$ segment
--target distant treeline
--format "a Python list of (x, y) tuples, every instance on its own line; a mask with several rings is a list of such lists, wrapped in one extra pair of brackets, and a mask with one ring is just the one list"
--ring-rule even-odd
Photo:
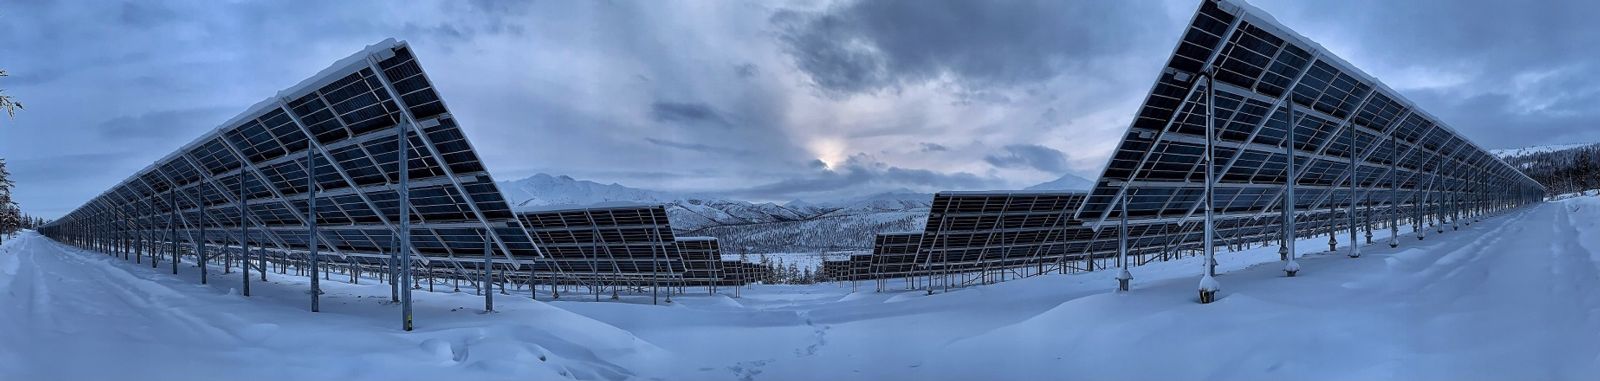
[(1592, 189), (1600, 189), (1600, 143), (1588, 146), (1548, 152), (1541, 152), (1505, 159), (1509, 164), (1524, 171), (1525, 174), (1549, 188), (1551, 195), (1569, 193)]

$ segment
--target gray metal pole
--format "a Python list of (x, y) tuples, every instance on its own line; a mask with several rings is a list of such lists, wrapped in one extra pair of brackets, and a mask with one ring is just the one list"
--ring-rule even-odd
[[(1433, 192), (1438, 200), (1434, 208), (1435, 214), (1436, 232), (1441, 234), (1445, 231), (1444, 226), (1447, 222), (1446, 220), (1448, 216), (1445, 209), (1448, 195), (1448, 191), (1442, 184), (1438, 184), (1437, 177), (1437, 173), (1435, 176), (1435, 185)], [(1445, 162), (1441, 158), (1439, 171)]]
[(390, 245), (388, 247), (390, 256), (384, 262), (386, 273), (380, 276), (379, 282), (384, 281), (383, 277), (386, 277), (391, 289), (391, 303), (400, 303), (399, 296), (400, 292), (398, 284), (395, 280), (398, 274), (398, 263), (400, 259), (396, 249), (399, 244), (398, 231), (395, 236), (391, 237)]
[(317, 199), (317, 188), (316, 173), (317, 159), (316, 150), (308, 147), (307, 152), (308, 189), (307, 214), (308, 234), (307, 238), (308, 248), (308, 259), (310, 267), (311, 312), (320, 312), (320, 284), (318, 274), (319, 261), (318, 254)]
[[(199, 212), (200, 214), (198, 232), (198, 237), (195, 243), (195, 249), (201, 277), (201, 284), (208, 284), (208, 263), (206, 255), (206, 235), (207, 224), (205, 215), (207, 210), (203, 205)], [(196, 192), (199, 193), (199, 188), (196, 188)]]
[[(247, 297), (250, 296), (250, 285), (248, 225), (245, 186), (243, 174), (245, 169), (241, 166), (239, 174), (236, 175), (239, 195), (238, 200), (239, 204), (240, 242), (240, 249), (241, 259), (240, 266), (242, 277), (242, 295)], [(247, 162), (241, 165), (248, 165)]]
[(1412, 192), (1417, 195), (1417, 200), (1414, 207), (1415, 211), (1414, 213), (1417, 219), (1416, 230), (1417, 238), (1421, 240), (1425, 239), (1427, 231), (1427, 204), (1430, 202), (1429, 197), (1431, 194), (1432, 187), (1435, 177), (1430, 174), (1427, 187), (1419, 191)]
[(178, 274), (179, 256), (179, 248), (176, 233), (176, 219), (178, 211), (178, 207), (176, 204), (176, 188), (169, 190), (169, 204), (173, 210), (169, 213), (168, 226), (168, 233), (169, 247), (171, 252), (172, 258), (171, 266), (172, 274)]
[(397, 138), (399, 150), (397, 154), (398, 159), (399, 185), (398, 194), (400, 227), (397, 252), (400, 258), (400, 281), (403, 322), (403, 330), (408, 331), (413, 330), (413, 313), (410, 283), (411, 262), (410, 233), (409, 150), (409, 122), (402, 122), (397, 125), (399, 132)]
[(1205, 73), (1204, 77), (1207, 85), (1206, 100), (1206, 140), (1204, 157), (1200, 160), (1205, 167), (1204, 194), (1204, 203), (1205, 207), (1204, 222), (1203, 246), (1206, 259), (1204, 274), (1199, 285), (1200, 302), (1204, 304), (1215, 300), (1215, 295), (1220, 289), (1220, 284), (1215, 279), (1215, 260), (1213, 207), (1214, 199), (1213, 187), (1214, 173), (1213, 157), (1214, 135), (1214, 120), (1215, 116), (1214, 105), (1215, 100), (1214, 79), (1211, 73)]
[(1119, 291), (1125, 292), (1129, 290), (1132, 277), (1127, 260), (1128, 242), (1127, 244), (1128, 232), (1128, 200), (1133, 195), (1129, 194), (1121, 198), (1121, 207), (1118, 242), (1118, 259), (1121, 269), (1117, 277), (1119, 285)]
[(1352, 122), (1349, 126), (1349, 152), (1350, 157), (1348, 170), (1349, 172), (1349, 191), (1347, 208), (1346, 212), (1347, 216), (1349, 233), (1349, 245), (1348, 256), (1351, 258), (1359, 258), (1361, 254), (1357, 240), (1357, 227), (1355, 212), (1358, 176), (1358, 171), (1356, 143), (1356, 127)]
[(494, 312), (493, 306), (492, 273), (493, 266), (492, 255), (492, 242), (486, 233), (484, 237), (483, 268), (482, 277), (485, 300), (485, 312)]
[(1399, 159), (1399, 151), (1397, 138), (1391, 134), (1390, 138), (1391, 148), (1391, 165), (1389, 173), (1391, 185), (1390, 216), (1390, 226), (1391, 234), (1389, 245), (1392, 248), (1398, 247), (1399, 242), (1398, 237), (1399, 231), (1398, 224), (1399, 202), (1399, 179), (1397, 171), (1397, 163)]
[(1287, 262), (1284, 268), (1287, 277), (1294, 277), (1301, 269), (1297, 261), (1296, 243), (1297, 237), (1296, 209), (1297, 201), (1295, 192), (1298, 176), (1296, 162), (1295, 149), (1297, 122), (1294, 115), (1295, 106), (1293, 100), (1289, 99), (1287, 109), (1289, 122), (1287, 130), (1286, 152), (1287, 172), (1284, 207), (1284, 220), (1285, 226), (1283, 247), (1287, 254)]

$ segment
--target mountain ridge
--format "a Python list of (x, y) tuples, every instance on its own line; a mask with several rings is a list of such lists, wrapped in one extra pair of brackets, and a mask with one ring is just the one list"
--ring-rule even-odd
[[(540, 173), (520, 179), (496, 182), (514, 210), (544, 210), (554, 208), (636, 204), (656, 204), (665, 206), (676, 236), (709, 236), (718, 238), (726, 254), (743, 253), (781, 253), (870, 250), (873, 238), (878, 232), (923, 230), (934, 194), (917, 192), (903, 188), (843, 199), (814, 201), (796, 199), (784, 203), (744, 201), (704, 194), (671, 192), (629, 187), (618, 183), (606, 184), (559, 175)], [(1087, 190), (1093, 182), (1068, 173), (1061, 178), (1025, 188), (1029, 190)]]

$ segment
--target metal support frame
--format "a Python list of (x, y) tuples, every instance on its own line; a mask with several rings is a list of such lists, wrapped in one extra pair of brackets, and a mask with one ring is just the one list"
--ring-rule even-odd
[(1295, 108), (1291, 101), (1287, 109), (1290, 124), (1285, 142), (1286, 174), (1285, 192), (1286, 196), (1283, 200), (1283, 243), (1282, 249), (1285, 253), (1285, 265), (1284, 270), (1287, 277), (1295, 277), (1301, 268), (1296, 259), (1298, 255), (1296, 250), (1297, 230), (1296, 221), (1297, 215), (1295, 211), (1297, 201), (1295, 191), (1299, 177), (1297, 171), (1295, 151), (1296, 131), (1294, 114)]
[(1203, 163), (1205, 167), (1204, 212), (1204, 228), (1203, 241), (1205, 257), (1204, 274), (1199, 285), (1200, 303), (1205, 304), (1213, 302), (1216, 298), (1216, 294), (1220, 289), (1220, 283), (1215, 280), (1215, 260), (1213, 208), (1214, 198), (1214, 153), (1212, 143), (1215, 135), (1214, 126), (1215, 92), (1213, 72), (1207, 72), (1202, 75), (1206, 82), (1206, 143)]
[(492, 281), (492, 270), (494, 267), (492, 256), (493, 248), (492, 242), (485, 236), (483, 252), (483, 267), (481, 273), (483, 285), (483, 290), (485, 306), (484, 308), (485, 312), (494, 312), (493, 302)]
[(317, 151), (308, 148), (306, 152), (307, 160), (307, 202), (306, 223), (308, 228), (307, 239), (308, 252), (307, 256), (310, 266), (310, 276), (311, 312), (320, 312), (320, 281), (318, 276), (319, 266), (318, 242), (320, 238), (317, 225), (317, 199), (316, 194), (318, 189), (317, 176)]
[[(1356, 223), (1355, 208), (1356, 203), (1359, 169), (1356, 156), (1356, 127), (1352, 124), (1348, 128), (1349, 144), (1348, 152), (1350, 156), (1349, 165), (1347, 169), (1347, 175), (1349, 187), (1348, 201), (1346, 209), (1346, 214), (1348, 219), (1349, 243), (1348, 257), (1353, 258), (1361, 257), (1360, 246), (1357, 240), (1357, 231), (1358, 227)], [(1376, 93), (1378, 89), (1373, 89), (1369, 93)]]
[(1121, 201), (1121, 209), (1118, 239), (1118, 260), (1120, 268), (1117, 278), (1119, 286), (1119, 291), (1126, 292), (1130, 290), (1130, 285), (1132, 277), (1127, 259), (1128, 249), (1128, 241), (1127, 207), (1130, 197), (1124, 197)]

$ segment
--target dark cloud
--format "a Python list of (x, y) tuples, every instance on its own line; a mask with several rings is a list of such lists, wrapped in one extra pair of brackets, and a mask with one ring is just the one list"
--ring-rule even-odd
[(1005, 154), (993, 154), (985, 156), (984, 160), (995, 167), (1006, 168), (1029, 168), (1050, 173), (1062, 173), (1068, 171), (1066, 155), (1061, 151), (1047, 147), (1029, 144), (1018, 144), (1003, 146)]
[(1495, 148), (1600, 140), (1600, 110), (1591, 106), (1600, 101), (1600, 70), (1591, 47), (1600, 46), (1600, 23), (1593, 22), (1593, 16), (1600, 13), (1600, 2), (1572, 1), (1511, 6), (1492, 0), (1430, 0), (1408, 1), (1356, 0), (1334, 6), (1296, 1), (1269, 1), (1261, 6), (1312, 39), (1337, 41), (1345, 49), (1334, 53), (1361, 59), (1354, 63), (1390, 85), (1440, 81), (1444, 83), (1399, 90), (1421, 107), (1484, 147)]
[(65, 214), (148, 164), (129, 151), (116, 150), (109, 152), (57, 154), (38, 158), (8, 159), (8, 167), (17, 185), (13, 193), (20, 201), (24, 210), (42, 216), (53, 217)]
[(232, 111), (225, 108), (210, 107), (190, 109), (158, 111), (110, 119), (96, 126), (96, 130), (104, 137), (112, 139), (148, 139), (191, 138), (199, 132), (208, 130), (225, 121)]
[[(864, 154), (857, 154), (830, 168), (825, 167), (811, 174), (747, 188), (726, 192), (726, 194), (736, 197), (767, 199), (791, 199), (798, 198), (827, 199), (852, 194), (858, 195), (874, 190), (906, 188), (923, 191), (979, 189), (995, 185), (998, 180), (964, 172), (946, 173), (923, 169), (915, 169), (889, 165)], [(822, 162), (813, 161), (813, 168)]]
[(1047, 0), (988, 2), (934, 1), (854, 1), (817, 13), (781, 12), (771, 18), (796, 66), (809, 75), (818, 87), (844, 93), (880, 90), (933, 79), (948, 74), (969, 87), (979, 88), (1036, 82), (1070, 72), (1076, 65), (1100, 55), (1114, 53), (1137, 44), (1159, 41), (1141, 20), (1165, 14), (1158, 3), (1137, 1), (1057, 1)]
[(704, 144), (700, 143), (686, 143), (654, 138), (645, 138), (646, 141), (652, 144), (660, 146), (691, 151), (714, 154), (731, 155), (741, 156), (750, 155), (750, 151), (742, 149)]
[[(487, 166), (502, 179), (539, 172), (597, 178), (643, 187), (678, 184), (737, 197), (773, 200), (851, 196), (903, 187), (921, 191), (1004, 187), (1037, 182), (1038, 178), (1000, 178), (993, 174), (1085, 172), (1084, 163), (1099, 160), (1126, 124), (1175, 43), (1196, 1), (978, 1), (832, 0), (819, 9), (804, 1), (794, 4), (631, 2), (450, 1), (184, 2), (114, 1), (110, 2), (17, 1), (0, 7), (0, 56), (13, 76), (0, 80), (0, 87), (29, 105), (15, 120), (0, 121), (0, 150), (18, 174), (19, 195), (30, 210), (65, 211), (239, 111), (367, 44), (392, 36), (410, 41)], [(1489, 148), (1600, 140), (1600, 64), (1593, 60), (1592, 46), (1600, 46), (1600, 3), (1578, 2), (1525, 6), (1485, 0), (1349, 1), (1251, 0), (1288, 25), (1349, 58), (1472, 139)], [(883, 157), (855, 156), (836, 161), (839, 152), (874, 152)], [(966, 141), (1001, 147), (992, 152), (975, 151)]]
[(735, 73), (741, 78), (750, 78), (759, 74), (759, 67), (752, 63), (744, 63), (735, 66)]
[(146, 28), (178, 20), (178, 14), (172, 10), (157, 2), (135, 1), (130, 1), (121, 4), (119, 16), (119, 21), (125, 25), (137, 28)]
[(651, 104), (651, 117), (658, 122), (693, 124), (698, 122), (726, 127), (730, 126), (729, 122), (720, 114), (710, 106), (704, 103), (686, 102), (672, 102), (658, 101)]

